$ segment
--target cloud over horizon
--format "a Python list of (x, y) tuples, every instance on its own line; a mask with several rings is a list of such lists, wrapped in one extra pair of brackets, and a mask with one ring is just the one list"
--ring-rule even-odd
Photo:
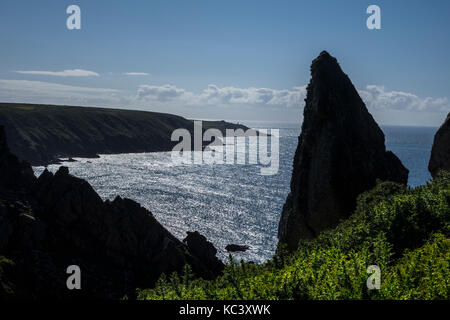
[(131, 76), (148, 76), (149, 74), (150, 73), (142, 72), (127, 72), (123, 73), (124, 75)]
[(284, 107), (290, 107), (299, 106), (299, 102), (304, 100), (306, 96), (306, 86), (299, 87), (295, 87), (290, 90), (282, 90), (266, 88), (257, 88), (253, 87), (245, 88), (239, 88), (230, 86), (226, 87), (219, 87), (213, 84), (208, 85), (204, 90), (197, 94), (175, 86), (167, 84), (162, 86), (148, 85), (141, 85), (138, 90), (137, 97), (139, 100), (160, 101), (177, 101), (189, 105), (240, 105), (261, 106)]
[(14, 71), (15, 73), (31, 75), (39, 75), (50, 76), (69, 77), (83, 77), (94, 76), (98, 76), (100, 75), (96, 72), (82, 69), (70, 69), (72, 70), (54, 71)]
[(415, 111), (417, 112), (422, 111), (435, 112), (446, 111), (450, 111), (450, 103), (446, 97), (440, 98), (435, 98), (429, 97), (421, 98), (414, 94), (400, 91), (387, 91), (384, 86), (368, 85), (366, 89), (358, 91), (361, 97), (366, 104), (368, 109), (381, 110), (385, 109), (392, 110)]
[[(194, 92), (172, 85), (140, 85), (135, 92), (115, 89), (74, 86), (40, 81), (0, 79), (0, 101), (5, 102), (57, 104), (138, 109), (151, 111), (168, 112), (191, 117), (219, 118), (228, 117), (228, 119), (253, 116), (257, 119), (262, 113), (262, 108), (271, 114), (269, 119), (290, 119), (294, 116), (300, 116), (306, 96), (306, 85), (285, 89), (258, 88), (254, 87), (242, 88), (230, 86), (220, 87), (212, 83), (199, 92)], [(368, 85), (365, 89), (357, 90), (371, 113), (386, 122), (392, 122), (394, 117), (403, 117), (397, 112), (403, 112), (405, 119), (398, 119), (398, 123), (406, 123), (408, 118), (417, 125), (423, 123), (439, 125), (440, 119), (450, 111), (450, 104), (447, 97), (420, 97), (414, 94), (400, 91), (389, 91), (384, 86)]]
[[(303, 107), (306, 96), (306, 85), (282, 90), (266, 88), (259, 88), (251, 87), (247, 88), (227, 87), (219, 87), (213, 84), (208, 85), (206, 89), (197, 94), (173, 85), (166, 84), (161, 86), (149, 85), (141, 85), (138, 90), (137, 96), (138, 100), (144, 100), (164, 102), (170, 101), (182, 103), (189, 105), (239, 105), (285, 107), (289, 108), (296, 107)], [(391, 110), (439, 112), (450, 111), (450, 103), (447, 97), (436, 98), (428, 97), (422, 98), (414, 94), (400, 91), (387, 91), (384, 86), (373, 85), (369, 85), (364, 89), (357, 90), (369, 110)]]
[(48, 82), (24, 80), (8, 80), (0, 79), (0, 101), (4, 102), (31, 103), (58, 104), (90, 106), (104, 106), (108, 105), (118, 107), (123, 103), (128, 103), (129, 99), (126, 98), (126, 94), (120, 90), (104, 88), (95, 88), (75, 86), (52, 83)]

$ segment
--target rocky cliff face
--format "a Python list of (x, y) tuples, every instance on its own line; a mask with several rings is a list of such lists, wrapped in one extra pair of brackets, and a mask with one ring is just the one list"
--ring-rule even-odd
[(431, 156), (429, 163), (428, 168), (432, 176), (435, 177), (441, 169), (442, 170), (450, 171), (450, 112), (445, 121), (435, 135), (432, 149)]
[[(21, 159), (27, 161), (33, 165), (44, 165), (57, 162), (59, 158), (80, 157), (95, 157), (99, 154), (107, 154), (170, 151), (178, 142), (171, 141), (172, 132), (176, 129), (184, 128), (193, 133), (194, 121), (179, 116), (161, 113), (88, 107), (38, 105), (32, 104), (22, 104), (0, 103), (0, 124), (5, 127), (11, 151)], [(225, 133), (225, 129), (235, 129), (240, 128), (244, 130), (249, 129), (242, 125), (229, 123), (224, 121), (203, 121), (204, 130), (208, 128), (216, 128)]]
[[(136, 287), (150, 287), (162, 273), (168, 274), (174, 271), (181, 271), (186, 263), (190, 264), (195, 274), (204, 278), (211, 279), (218, 275), (223, 268), (223, 264), (215, 257), (215, 248), (201, 235), (197, 234), (194, 241), (187, 240), (185, 244), (174, 237), (155, 219), (151, 213), (134, 201), (118, 197), (113, 201), (103, 201), (87, 182), (70, 175), (67, 167), (61, 167), (57, 173), (53, 174), (45, 170), (37, 180), (28, 164), (20, 162), (7, 148), (4, 132), (0, 126), (0, 233), (0, 255), (12, 260), (15, 264), (12, 275), (8, 280), (13, 285), (15, 297), (47, 297), (70, 298), (74, 297), (121, 298), (126, 294), (133, 295)], [(66, 268), (70, 265), (79, 265), (82, 273), (82, 290), (69, 291), (66, 286)]]
[(385, 148), (384, 135), (368, 111), (349, 78), (341, 69), (336, 59), (324, 51), (311, 64), (311, 80), (308, 86), (302, 129), (294, 159), (290, 193), (283, 208), (278, 234), (280, 242), (286, 244), (291, 251), (297, 247), (299, 239), (316, 237), (321, 230), (336, 226), (340, 220), (349, 216), (355, 208), (357, 196), (375, 185), (377, 179), (393, 181), (407, 184), (408, 171), (394, 154)]

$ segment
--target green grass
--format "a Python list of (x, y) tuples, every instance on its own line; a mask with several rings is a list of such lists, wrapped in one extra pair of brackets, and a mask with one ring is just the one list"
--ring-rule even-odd
[[(424, 186), (420, 186), (412, 189), (390, 182), (381, 182), (372, 190), (360, 195), (355, 213), (336, 228), (322, 233), (317, 239), (309, 241), (301, 241), (299, 248), (294, 254), (287, 254), (283, 247), (279, 247), (273, 259), (261, 265), (235, 261), (230, 259), (222, 276), (213, 281), (192, 278), (187, 267), (185, 273), (181, 275), (173, 274), (169, 277), (163, 275), (154, 288), (138, 290), (138, 299), (306, 299), (450, 299), (450, 173), (442, 173), (438, 178)], [(368, 277), (367, 270), (368, 265), (378, 265), (381, 270), (381, 290), (368, 290), (366, 283)]]

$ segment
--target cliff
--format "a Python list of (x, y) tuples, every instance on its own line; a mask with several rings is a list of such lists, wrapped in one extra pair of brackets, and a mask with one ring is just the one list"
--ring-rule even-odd
[[(216, 249), (202, 236), (195, 232), (194, 242), (190, 233), (184, 243), (178, 240), (159, 223), (150, 212), (134, 201), (118, 197), (113, 201), (103, 201), (87, 182), (70, 175), (67, 167), (61, 167), (54, 175), (45, 169), (39, 178), (35, 177), (29, 164), (20, 161), (8, 149), (3, 128), (0, 128), (0, 261), (12, 261), (7, 275), (0, 275), (0, 296), (4, 295), (8, 298), (121, 298), (126, 294), (133, 296), (137, 287), (152, 286), (162, 273), (181, 272), (186, 263), (190, 265), (195, 275), (207, 279), (212, 279), (220, 273), (224, 266), (216, 257)], [(82, 277), (82, 290), (68, 290), (66, 286), (66, 268), (70, 265), (80, 266)], [(5, 287), (9, 288), (9, 292), (2, 292)]]
[(446, 119), (437, 132), (435, 136), (432, 148), (431, 155), (429, 163), (428, 168), (434, 179), (440, 170), (450, 171), (450, 112)]
[(347, 218), (355, 208), (357, 195), (375, 186), (377, 179), (407, 184), (408, 171), (391, 151), (386, 151), (384, 134), (368, 111), (349, 78), (341, 69), (336, 59), (324, 51), (311, 64), (311, 79), (307, 89), (307, 93), (302, 130), (293, 163), (293, 171), (290, 186), (291, 190), (284, 205), (279, 225), (279, 241), (286, 244), (290, 250), (296, 249), (300, 239), (315, 237), (323, 230), (335, 227), (341, 219)]
[[(37, 105), (0, 103), (0, 125), (4, 125), (12, 152), (20, 158), (34, 165), (46, 165), (53, 162), (57, 162), (58, 158), (77, 157), (95, 157), (99, 154), (132, 153), (143, 152), (170, 151), (177, 142), (171, 142), (171, 133), (178, 128), (185, 128), (193, 133), (193, 121), (175, 115), (151, 112), (86, 107)], [(213, 126), (225, 133), (225, 129), (248, 128), (242, 125), (234, 124), (223, 121), (203, 121), (204, 130)]]

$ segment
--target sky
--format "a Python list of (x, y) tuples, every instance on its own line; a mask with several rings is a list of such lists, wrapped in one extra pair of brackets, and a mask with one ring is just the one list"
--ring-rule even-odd
[[(383, 125), (439, 126), (450, 111), (450, 36), (450, 0), (423, 1), (405, 0), (387, 1), (363, 0), (329, 1), (201, 0), (183, 1), (165, 0), (161, 1), (45, 0), (36, 1), (2, 0), (0, 4), (0, 102), (60, 104), (121, 108), (173, 113), (190, 118), (284, 122), (300, 122), (310, 73), (309, 68), (312, 60), (324, 49), (337, 58), (343, 70), (347, 73), (376, 120)], [(81, 30), (68, 30), (66, 23), (70, 15), (65, 11), (72, 4), (81, 8)], [(381, 29), (367, 29), (366, 21), (370, 15), (365, 10), (371, 5), (379, 6), (381, 13)]]

